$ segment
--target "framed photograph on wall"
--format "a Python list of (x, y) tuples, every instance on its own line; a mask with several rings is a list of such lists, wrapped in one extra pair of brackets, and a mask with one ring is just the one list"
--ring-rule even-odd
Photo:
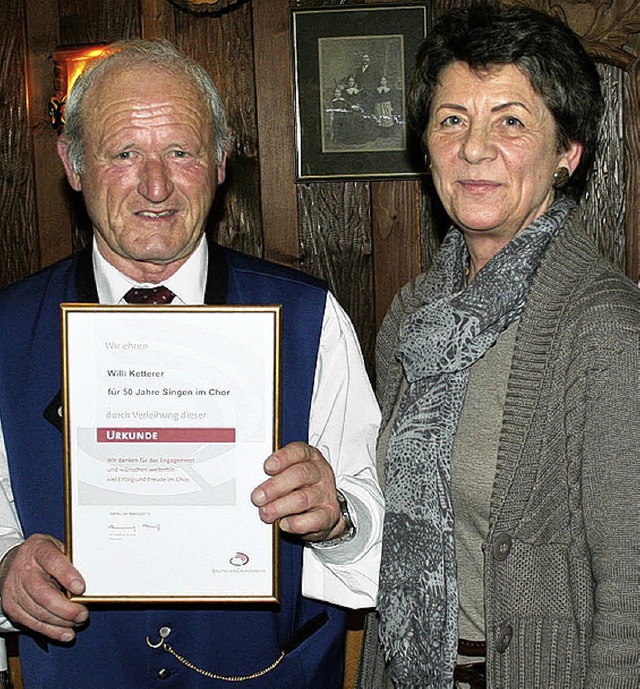
[(407, 4), (356, 5), (292, 9), (292, 24), (295, 88), (296, 177), (299, 182), (347, 178), (356, 179), (415, 177), (424, 173), (419, 139), (407, 126), (405, 99), (417, 51), (431, 26), (432, 10), (430, 2), (414, 2)]

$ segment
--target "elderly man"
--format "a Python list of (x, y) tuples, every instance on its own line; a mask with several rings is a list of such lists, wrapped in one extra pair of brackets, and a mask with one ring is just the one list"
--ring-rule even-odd
[[(371, 459), (379, 419), (352, 326), (333, 298), (318, 281), (297, 272), (222, 248), (204, 238), (204, 226), (218, 185), (224, 181), (228, 137), (225, 114), (217, 92), (206, 71), (165, 42), (134, 41), (121, 43), (77, 80), (68, 102), (66, 131), (57, 146), (71, 187), (82, 192), (94, 229), (93, 246), (1, 292), (0, 297), (0, 411), (2, 426), (0, 461), (0, 590), (5, 629), (21, 628), (21, 658), (26, 688), (85, 689), (136, 689), (165, 686), (182, 689), (229, 686), (225, 678), (245, 678), (251, 688), (331, 689), (342, 685), (345, 607), (368, 607), (376, 600), (382, 504)], [(63, 553), (62, 440), (58, 415), (60, 380), (59, 303), (71, 301), (121, 304), (131, 289), (158, 287), (173, 304), (283, 304), (282, 448), (264, 460), (265, 480), (250, 496), (265, 523), (281, 522), (281, 605), (234, 608), (104, 606), (90, 610), (65, 595), (84, 593), (84, 579)], [(180, 660), (156, 641), (167, 635)]]

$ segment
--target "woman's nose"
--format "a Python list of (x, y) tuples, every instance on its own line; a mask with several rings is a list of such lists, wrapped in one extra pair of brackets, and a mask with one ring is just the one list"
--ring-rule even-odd
[(468, 128), (460, 147), (459, 156), (468, 162), (474, 164), (487, 159), (492, 159), (495, 155), (495, 147), (492, 139), (490, 130), (486, 127), (480, 124), (472, 124)]

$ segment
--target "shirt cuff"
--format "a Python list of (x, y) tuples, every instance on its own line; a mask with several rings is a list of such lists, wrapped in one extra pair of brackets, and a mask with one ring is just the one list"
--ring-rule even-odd
[(375, 606), (378, 588), (383, 512), (383, 498), (378, 492), (372, 492), (368, 482), (376, 479), (357, 477), (339, 477), (338, 486), (347, 498), (351, 516), (356, 526), (356, 534), (351, 540), (340, 542), (332, 546), (319, 548), (310, 543), (305, 547), (302, 583), (302, 593), (306, 597), (353, 609), (369, 608)]
[[(0, 539), (0, 563), (11, 549), (22, 544), (24, 540), (17, 537), (13, 538), (6, 538)], [(12, 625), (12, 624), (2, 611), (1, 604), (1, 598), (0, 601), (0, 632), (18, 632), (20, 630)]]

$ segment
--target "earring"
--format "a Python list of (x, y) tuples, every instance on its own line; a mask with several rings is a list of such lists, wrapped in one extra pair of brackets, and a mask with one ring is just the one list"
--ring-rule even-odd
[(554, 189), (561, 189), (566, 186), (569, 180), (570, 174), (568, 168), (564, 167), (559, 167), (553, 174), (553, 183), (552, 185)]

